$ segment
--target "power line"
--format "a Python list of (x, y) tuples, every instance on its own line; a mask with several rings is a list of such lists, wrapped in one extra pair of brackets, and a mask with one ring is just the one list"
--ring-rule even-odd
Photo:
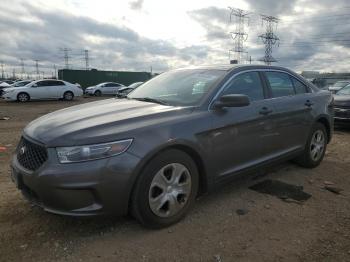
[(248, 35), (245, 31), (245, 24), (248, 20), (249, 18), (248, 15), (251, 14), (241, 9), (229, 7), (230, 11), (230, 23), (232, 23), (232, 18), (234, 15), (235, 19), (235, 23), (236, 27), (234, 32), (230, 32), (230, 34), (234, 42), (234, 49), (228, 51), (230, 55), (230, 51), (234, 51), (237, 63), (242, 63), (242, 54), (245, 53), (244, 44), (248, 37)]
[(272, 50), (274, 45), (280, 40), (274, 33), (274, 28), (278, 29), (277, 28), (277, 25), (279, 21), (279, 19), (273, 16), (270, 16), (262, 15), (262, 23), (265, 24), (266, 32), (263, 34), (259, 36), (262, 40), (265, 45), (265, 56), (261, 59), (259, 60), (265, 62), (265, 64), (269, 65), (273, 62), (277, 62), (277, 60), (272, 57)]

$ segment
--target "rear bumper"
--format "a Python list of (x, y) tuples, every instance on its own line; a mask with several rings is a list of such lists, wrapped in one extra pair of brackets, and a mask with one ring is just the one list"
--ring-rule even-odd
[(52, 160), (55, 156), (55, 149), (49, 149), (49, 160), (42, 165), (37, 171), (33, 172), (27, 170), (20, 165), (15, 155), (11, 163), (12, 171), (12, 178), (22, 192), (25, 198), (49, 212), (66, 215), (79, 216), (102, 215), (126, 215), (128, 208), (129, 196), (131, 191), (135, 176), (133, 172), (136, 166), (139, 162), (139, 158), (126, 152), (118, 156), (98, 160), (79, 163), (65, 164), (60, 164), (56, 159)]

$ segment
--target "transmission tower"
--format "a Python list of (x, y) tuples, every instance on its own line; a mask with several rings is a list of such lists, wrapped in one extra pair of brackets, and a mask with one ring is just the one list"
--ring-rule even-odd
[(70, 48), (60, 48), (60, 52), (61, 50), (64, 54), (65, 69), (69, 69), (69, 58), (70, 60), (69, 52), (72, 51)]
[(21, 58), (20, 59), (21, 63), (20, 61), (21, 71), (21, 77), (23, 78), (25, 73), (24, 64), (24, 60), (25, 59)]
[(4, 79), (5, 78), (4, 69), (4, 65), (3, 61), (0, 62), (1, 64), (1, 78)]
[(13, 68), (12, 75), (13, 79), (16, 79), (16, 72), (15, 68)]
[(229, 55), (231, 51), (235, 53), (235, 59), (237, 63), (242, 63), (242, 58), (244, 53), (246, 53), (244, 47), (244, 42), (248, 39), (248, 35), (245, 31), (245, 24), (249, 22), (249, 13), (243, 10), (236, 8), (229, 7), (230, 11), (230, 23), (234, 22), (235, 26), (235, 30), (234, 32), (230, 32), (231, 38), (233, 39), (234, 43), (234, 48), (235, 49), (229, 50)]
[(259, 36), (262, 40), (265, 45), (265, 56), (261, 59), (259, 60), (265, 62), (265, 64), (269, 65), (273, 62), (277, 62), (277, 60), (272, 57), (272, 52), (273, 46), (277, 43), (279, 43), (279, 39), (275, 34), (273, 29), (277, 29), (277, 26), (279, 19), (275, 17), (271, 16), (262, 15), (262, 24), (265, 25), (266, 32), (263, 34)]
[(38, 64), (39, 60), (33, 60), (35, 61), (36, 75), (39, 76), (40, 79), (39, 65), (39, 62)]
[(89, 50), (85, 49), (84, 52), (85, 66), (86, 70), (89, 70)]

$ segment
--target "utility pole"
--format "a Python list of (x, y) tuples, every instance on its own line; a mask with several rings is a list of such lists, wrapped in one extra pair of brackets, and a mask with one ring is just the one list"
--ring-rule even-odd
[(5, 76), (4, 73), (4, 62), (2, 61), (0, 62), (1, 64), (1, 77), (3, 80)]
[[(235, 25), (235, 31), (231, 32), (230, 33), (232, 40), (233, 38), (234, 44), (234, 49), (230, 50), (229, 51), (229, 58), (231, 63), (230, 52), (234, 52), (235, 54), (235, 59), (234, 63), (238, 63), (239, 64), (243, 62), (242, 60), (243, 54), (243, 53), (247, 53), (244, 48), (244, 42), (248, 39), (248, 35), (245, 31), (245, 24), (248, 23), (249, 19), (249, 13), (241, 9), (229, 7), (230, 11), (230, 23), (234, 23)], [(234, 17), (234, 21), (233, 20)]]
[(89, 70), (89, 50), (85, 49), (84, 52), (85, 66), (86, 70)]
[(64, 54), (65, 68), (65, 69), (69, 69), (69, 58), (70, 60), (69, 52), (72, 51), (70, 48), (60, 48), (60, 52), (61, 50)]
[(261, 59), (259, 60), (265, 62), (266, 65), (271, 65), (272, 62), (277, 62), (277, 60), (272, 57), (272, 50), (274, 45), (279, 42), (280, 39), (275, 35), (274, 30), (275, 29), (277, 29), (277, 26), (279, 19), (275, 17), (271, 16), (262, 15), (262, 22), (263, 26), (265, 23), (266, 32), (263, 34), (259, 36), (262, 40), (265, 45), (265, 56)]
[(24, 78), (25, 71), (24, 66), (24, 59), (22, 58), (20, 58), (21, 64), (20, 62), (21, 70), (21, 78)]
[(39, 65), (38, 61), (39, 63), (39, 60), (34, 60), (35, 62), (36, 74), (38, 78), (40, 78)]

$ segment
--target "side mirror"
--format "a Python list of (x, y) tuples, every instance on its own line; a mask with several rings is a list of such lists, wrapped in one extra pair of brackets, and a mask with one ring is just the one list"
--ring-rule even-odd
[(31, 87), (35, 88), (39, 86), (37, 84), (33, 84)]
[(231, 95), (226, 95), (222, 96), (218, 101), (217, 99), (214, 103), (214, 107), (216, 108), (233, 107), (241, 107), (248, 106), (250, 103), (249, 97), (247, 95), (239, 94), (229, 94)]

